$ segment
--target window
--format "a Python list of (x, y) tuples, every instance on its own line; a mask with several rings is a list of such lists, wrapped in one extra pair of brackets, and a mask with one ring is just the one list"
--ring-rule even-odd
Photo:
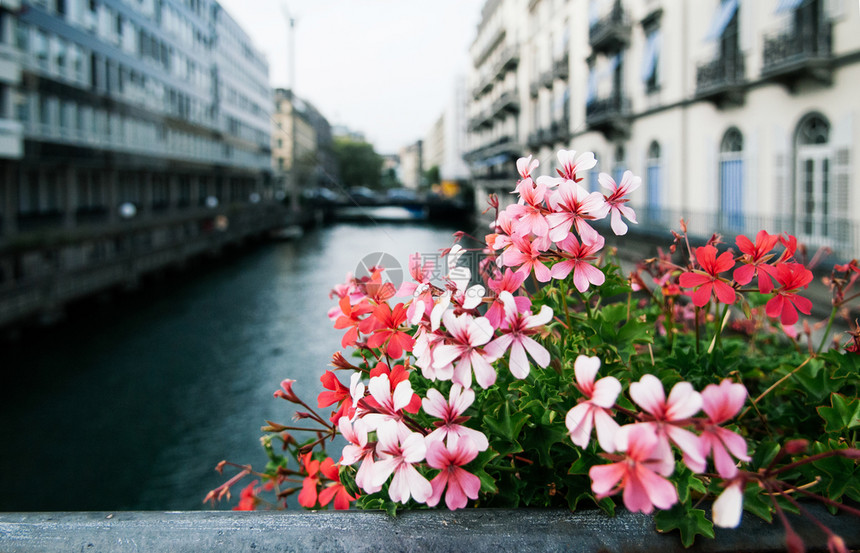
[(720, 223), (727, 229), (738, 231), (743, 229), (743, 187), (744, 173), (743, 150), (743, 137), (740, 131), (733, 127), (725, 133), (720, 147), (719, 168), (720, 210), (721, 219)]
[(646, 39), (642, 69), (642, 80), (645, 85), (646, 92), (651, 93), (659, 90), (660, 84), (660, 69), (661, 33), (659, 27), (652, 27), (646, 31)]
[(797, 233), (806, 238), (824, 238), (830, 236), (833, 230), (829, 218), (834, 216), (831, 183), (832, 148), (830, 144), (830, 124), (821, 114), (813, 113), (805, 117), (798, 126), (795, 138), (796, 163), (795, 168), (795, 210), (798, 222)]
[(654, 221), (660, 221), (660, 213), (662, 206), (662, 170), (661, 149), (658, 142), (654, 141), (650, 145), (648, 151), (646, 165), (647, 191), (646, 189), (648, 218)]
[(618, 144), (615, 149), (615, 156), (612, 176), (616, 183), (620, 184), (624, 173), (627, 169), (625, 146)]

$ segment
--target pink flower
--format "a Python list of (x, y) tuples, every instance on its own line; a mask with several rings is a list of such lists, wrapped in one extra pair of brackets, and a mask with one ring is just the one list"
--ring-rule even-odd
[(782, 263), (777, 266), (777, 279), (780, 285), (776, 291), (776, 295), (768, 301), (765, 307), (766, 313), (769, 317), (779, 317), (782, 324), (788, 326), (795, 324), (799, 318), (797, 310), (807, 315), (811, 313), (812, 303), (809, 299), (796, 294), (802, 288), (806, 288), (813, 278), (813, 273), (798, 263)]
[(433, 362), (437, 377), (441, 379), (450, 379), (466, 388), (470, 387), (473, 369), (478, 384), (485, 389), (496, 381), (496, 372), (490, 363), (496, 360), (482, 348), (493, 336), (494, 331), (488, 320), (484, 317), (475, 318), (468, 314), (457, 316), (451, 311), (445, 311), (442, 317), (445, 327), (450, 335), (449, 343), (437, 345), (433, 351)]
[(575, 361), (574, 366), (576, 381), (575, 385), (586, 398), (568, 412), (565, 421), (573, 443), (582, 448), (587, 447), (593, 427), (596, 427), (598, 442), (603, 450), (610, 453), (615, 451), (614, 437), (620, 427), (611, 416), (611, 410), (621, 389), (621, 384), (616, 378), (609, 376), (595, 382), (595, 377), (601, 363), (599, 358), (579, 355)]
[(505, 250), (502, 257), (504, 265), (511, 267), (520, 267), (516, 270), (527, 275), (533, 270), (538, 281), (543, 282), (548, 282), (551, 278), (550, 270), (541, 262), (540, 258), (542, 254), (540, 247), (539, 241), (531, 241), (519, 234), (516, 233), (511, 236), (512, 246)]
[(717, 258), (716, 254), (717, 250), (714, 246), (707, 245), (696, 249), (695, 255), (702, 270), (682, 273), (679, 280), (681, 286), (685, 288), (692, 288), (699, 287), (692, 295), (692, 302), (697, 306), (702, 307), (709, 302), (713, 291), (718, 301), (727, 304), (735, 303), (736, 295), (734, 289), (718, 274), (724, 272), (734, 267), (734, 260), (731, 252), (725, 252)]
[(474, 402), (475, 394), (473, 390), (465, 388), (458, 384), (453, 384), (449, 393), (448, 402), (439, 391), (433, 388), (429, 389), (425, 398), (422, 403), (423, 409), (429, 415), (443, 420), (434, 422), (436, 429), (425, 438), (429, 442), (446, 440), (450, 444), (462, 439), (471, 440), (478, 451), (484, 451), (489, 447), (488, 440), (482, 432), (463, 426), (469, 417), (463, 415), (466, 409)]
[(410, 431), (403, 422), (403, 415), (402, 410), (412, 402), (413, 392), (411, 385), (408, 379), (403, 380), (397, 384), (393, 392), (392, 392), (388, 374), (382, 374), (371, 378), (368, 387), (371, 397), (365, 397), (358, 402), (363, 411), (363, 418), (367, 423), (370, 430), (374, 430), (384, 423), (391, 421), (397, 423), (402, 435)]
[(522, 179), (531, 179), (530, 175), (539, 165), (539, 160), (533, 158), (532, 154), (527, 157), (519, 158), (516, 163), (517, 170)]
[(623, 427), (617, 436), (624, 434), (624, 440), (618, 440), (618, 450), (627, 452), (625, 456), (618, 456), (618, 461), (612, 464), (592, 466), (589, 472), (593, 490), (599, 499), (623, 491), (623, 500), (627, 509), (633, 512), (651, 513), (654, 507), (668, 509), (679, 500), (674, 485), (664, 478), (672, 473), (674, 465), (671, 459), (667, 461), (660, 452), (659, 439), (651, 428), (639, 424)]
[(364, 419), (359, 419), (352, 423), (345, 416), (338, 421), (338, 429), (348, 443), (343, 449), (340, 464), (345, 465), (352, 465), (359, 461), (363, 462), (356, 473), (355, 481), (357, 485), (368, 493), (375, 493), (381, 489), (381, 485), (375, 487), (372, 482), (375, 448), (375, 443), (368, 443), (368, 427)]
[[(504, 316), (504, 305), (499, 297), (502, 292), (506, 291), (512, 294), (516, 293), (521, 287), (527, 275), (522, 272), (514, 272), (507, 268), (500, 279), (488, 279), (489, 288), (496, 293), (496, 297), (492, 302), (485, 315), (494, 328), (498, 328), (501, 323)], [(530, 308), (531, 304), (531, 300), (526, 296), (514, 296), (518, 310), (524, 311)]]
[(551, 270), (552, 278), (563, 279), (572, 271), (574, 284), (578, 291), (585, 292), (591, 283), (597, 286), (602, 285), (606, 279), (602, 271), (590, 263), (598, 257), (594, 255), (604, 247), (604, 238), (598, 234), (590, 235), (583, 235), (581, 245), (577, 240), (575, 235), (571, 233), (562, 241), (558, 243), (559, 251), (565, 256), (566, 260), (555, 264)]
[(549, 230), (547, 221), (544, 217), (540, 206), (544, 199), (546, 188), (543, 184), (534, 184), (530, 178), (520, 182), (516, 189), (520, 196), (519, 203), (508, 206), (505, 210), (515, 222), (515, 226), (518, 232), (524, 235), (531, 233), (537, 236), (545, 236)]
[[(710, 384), (701, 392), (702, 408), (707, 417), (700, 439), (702, 457), (713, 454), (714, 464), (720, 476), (726, 479), (734, 478), (737, 474), (737, 467), (732, 457), (745, 461), (749, 461), (746, 442), (740, 435), (719, 426), (735, 416), (741, 409), (747, 397), (747, 390), (742, 384), (734, 383), (728, 379), (724, 379), (719, 385)], [(692, 469), (698, 472), (704, 470), (704, 463)]]
[(452, 510), (465, 507), (468, 499), (477, 500), (481, 485), (478, 477), (462, 468), (462, 466), (472, 461), (479, 454), (474, 443), (469, 440), (460, 440), (454, 443), (448, 442), (447, 446), (439, 441), (433, 441), (428, 443), (426, 456), (428, 465), (441, 471), (431, 482), (432, 494), (427, 501), (428, 506), (433, 507), (439, 503), (442, 494), (446, 487), (445, 501), (448, 508)]
[(714, 502), (712, 508), (712, 517), (714, 525), (724, 528), (735, 528), (740, 524), (743, 510), (743, 480), (733, 480), (728, 484), (720, 495)]
[(605, 202), (601, 208), (594, 213), (595, 218), (600, 219), (611, 213), (611, 228), (616, 235), (623, 235), (627, 233), (628, 227), (622, 220), (622, 215), (633, 223), (637, 223), (635, 212), (625, 204), (630, 201), (626, 196), (641, 186), (641, 179), (628, 170), (623, 173), (620, 185), (615, 183), (614, 179), (607, 173), (599, 173), (598, 182), (610, 192), (610, 196), (604, 196)]
[(520, 379), (526, 378), (531, 370), (526, 351), (542, 369), (550, 363), (550, 353), (530, 336), (537, 333), (541, 327), (552, 321), (553, 309), (546, 305), (542, 306), (540, 312), (536, 315), (520, 312), (514, 297), (508, 291), (503, 291), (500, 297), (505, 306), (505, 316), (499, 328), (502, 334), (483, 348), (492, 357), (497, 359), (502, 357), (506, 351), (510, 348), (509, 367), (514, 377)]
[(547, 215), (546, 219), (550, 226), (549, 237), (554, 243), (565, 239), (573, 226), (583, 239), (587, 236), (593, 237), (598, 234), (586, 221), (595, 219), (595, 214), (599, 212), (604, 204), (604, 196), (598, 192), (587, 192), (582, 186), (571, 180), (565, 180), (549, 198), (548, 203), (554, 213)]
[(377, 430), (377, 453), (380, 459), (373, 464), (371, 481), (374, 486), (381, 486), (393, 474), (394, 476), (389, 486), (389, 496), (393, 502), (407, 503), (411, 496), (419, 503), (425, 503), (432, 494), (432, 487), (429, 481), (419, 473), (413, 465), (424, 460), (426, 452), (426, 446), (424, 438), (420, 433), (412, 432), (401, 439), (396, 425), (390, 421), (384, 421)]
[(646, 374), (637, 382), (632, 383), (629, 390), (630, 396), (636, 404), (653, 417), (653, 422), (646, 422), (641, 425), (652, 427), (657, 436), (664, 455), (671, 458), (671, 453), (668, 443), (670, 441), (679, 447), (684, 454), (688, 466), (698, 466), (704, 462), (698, 437), (690, 431), (680, 426), (690, 424), (690, 419), (701, 409), (702, 401), (700, 394), (693, 389), (691, 383), (681, 382), (674, 385), (667, 400), (660, 380), (654, 375)]

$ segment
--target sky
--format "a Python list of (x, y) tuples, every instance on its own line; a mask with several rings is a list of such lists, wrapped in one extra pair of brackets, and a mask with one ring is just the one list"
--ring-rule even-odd
[(451, 99), (457, 76), (466, 76), (469, 61), (468, 50), (475, 37), (483, 0), (218, 0), (251, 37), (255, 46), (268, 57), (271, 87), (291, 87), (288, 25), (284, 7), (295, 19), (295, 89), (298, 96), (311, 102), (334, 125), (346, 125), (350, 130), (362, 132), (380, 154), (393, 153), (425, 136)]

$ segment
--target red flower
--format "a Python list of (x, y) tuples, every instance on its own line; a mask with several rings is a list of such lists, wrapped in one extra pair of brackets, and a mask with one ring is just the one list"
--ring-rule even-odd
[(324, 506), (334, 500), (333, 506), (337, 510), (345, 510), (349, 508), (350, 502), (355, 501), (356, 498), (350, 495), (339, 479), (339, 466), (333, 462), (332, 458), (326, 458), (319, 466), (320, 472), (328, 479), (333, 481), (319, 492), (319, 499), (320, 505)]
[(362, 322), (361, 316), (371, 312), (373, 309), (364, 299), (355, 305), (351, 305), (349, 296), (343, 296), (339, 302), (340, 308), (343, 314), (336, 319), (334, 327), (337, 329), (349, 328), (342, 339), (342, 347), (354, 346), (358, 337), (359, 326)]
[(730, 270), (734, 265), (734, 260), (731, 252), (725, 252), (718, 257), (716, 255), (717, 251), (714, 246), (708, 245), (697, 248), (695, 254), (701, 269), (681, 274), (679, 281), (681, 286), (685, 288), (692, 288), (699, 287), (692, 295), (692, 301), (694, 305), (701, 307), (705, 305), (710, 301), (713, 291), (718, 301), (727, 304), (734, 303), (736, 297), (734, 289), (718, 274)]
[(368, 340), (368, 347), (375, 348), (380, 347), (387, 342), (386, 354), (392, 359), (397, 359), (401, 357), (404, 351), (411, 351), (414, 346), (414, 338), (399, 328), (406, 320), (406, 308), (403, 303), (398, 303), (392, 310), (387, 303), (381, 303), (374, 309), (372, 317), (378, 324)]
[(320, 461), (311, 459), (311, 454), (310, 452), (302, 456), (301, 462), (308, 475), (303, 481), (302, 490), (298, 495), (298, 503), (302, 506), (308, 508), (312, 508), (317, 504), (318, 490), (318, 486), (320, 482), (319, 470), (320, 466)]
[(258, 481), (254, 480), (240, 492), (240, 499), (238, 505), (233, 508), (233, 510), (242, 511), (251, 511), (255, 510), (257, 500), (254, 488)]
[(746, 285), (752, 280), (753, 276), (757, 276), (759, 291), (764, 294), (770, 293), (773, 288), (772, 278), (776, 278), (777, 274), (776, 267), (767, 263), (774, 255), (770, 253), (780, 239), (780, 235), (771, 235), (762, 229), (757, 235), (755, 245), (745, 236), (736, 236), (736, 243), (741, 252), (745, 254), (741, 260), (744, 264), (734, 270), (733, 279), (741, 285)]
[(784, 263), (777, 266), (777, 280), (781, 286), (776, 290), (776, 295), (768, 301), (765, 307), (767, 315), (771, 317), (779, 317), (782, 325), (793, 325), (799, 320), (798, 310), (807, 315), (811, 314), (812, 302), (807, 298), (796, 295), (801, 288), (806, 288), (813, 278), (813, 274), (800, 263)]
[(337, 377), (332, 371), (326, 370), (320, 378), (321, 383), (326, 390), (331, 390), (321, 392), (318, 397), (318, 407), (324, 408), (337, 403), (340, 408), (332, 413), (330, 420), (335, 423), (339, 420), (341, 416), (351, 416), (348, 412), (352, 406), (351, 401), (344, 401), (351, 398), (350, 389), (339, 381)]

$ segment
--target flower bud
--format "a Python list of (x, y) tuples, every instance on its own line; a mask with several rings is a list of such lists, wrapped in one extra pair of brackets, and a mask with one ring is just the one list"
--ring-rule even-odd
[(827, 546), (828, 544), (828, 551), (831, 553), (849, 553), (849, 551), (845, 544), (844, 540), (840, 536), (833, 534), (828, 539)]
[(791, 440), (784, 444), (783, 449), (786, 453), (790, 455), (794, 455), (802, 453), (806, 451), (808, 447), (808, 441), (804, 439), (794, 439), (796, 440)]
[(292, 386), (295, 380), (291, 379), (284, 379), (281, 383), (282, 390), (277, 390), (274, 394), (274, 398), (281, 398), (294, 403), (301, 403), (299, 399), (296, 395), (292, 390)]
[(806, 553), (805, 545), (803, 541), (800, 537), (790, 526), (786, 526), (786, 549), (791, 553)]
[(682, 219), (681, 217), (680, 222), (681, 229), (683, 233), (687, 233), (687, 225), (685, 220), (684, 219), (683, 217)]
[(331, 365), (337, 369), (348, 370), (352, 370), (356, 371), (360, 369), (353, 365), (345, 358), (341, 352), (336, 352), (332, 357)]
[(493, 193), (491, 193), (488, 197), (488, 204), (489, 204), (491, 208), (497, 209), (499, 206), (499, 200), (497, 194)]

